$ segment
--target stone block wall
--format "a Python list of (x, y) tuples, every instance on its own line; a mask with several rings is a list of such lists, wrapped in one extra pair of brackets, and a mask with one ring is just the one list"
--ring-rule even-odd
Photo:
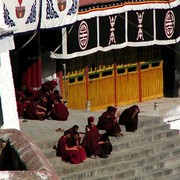
[[(6, 142), (8, 142), (9, 146), (14, 149), (23, 165), (24, 164), (27, 170), (7, 171), (6, 170), (1, 172), (0, 175), (0, 179), (3, 178), (11, 180), (12, 179), (28, 179), (39, 180), (41, 179), (46, 180), (44, 179), (51, 180), (60, 180), (54, 169), (51, 165), (49, 161), (37, 146), (35, 142), (29, 137), (25, 136), (21, 131), (14, 129), (2, 129), (4, 130), (0, 130), (0, 139)], [(15, 158), (15, 161), (17, 161), (17, 158)]]

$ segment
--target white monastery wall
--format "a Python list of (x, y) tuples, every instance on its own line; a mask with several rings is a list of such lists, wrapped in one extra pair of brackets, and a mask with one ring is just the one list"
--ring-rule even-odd
[(2, 111), (3, 115), (4, 125), (0, 128), (5, 129), (9, 129), (11, 128), (20, 130), (19, 120), (18, 118), (16, 102), (15, 96), (14, 81), (13, 83), (12, 71), (9, 54), (9, 51), (5, 51), (5, 52), (0, 53), (0, 92), (2, 107)]

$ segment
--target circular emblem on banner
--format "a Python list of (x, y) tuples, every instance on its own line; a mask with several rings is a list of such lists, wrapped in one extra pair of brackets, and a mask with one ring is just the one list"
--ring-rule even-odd
[(167, 38), (171, 38), (173, 36), (175, 27), (175, 16), (173, 12), (174, 11), (169, 10), (166, 14), (164, 23), (164, 27), (165, 33), (167, 37)]
[(86, 49), (87, 45), (88, 45), (89, 37), (89, 31), (87, 23), (84, 21), (82, 21), (79, 26), (78, 35), (79, 45), (82, 50)]

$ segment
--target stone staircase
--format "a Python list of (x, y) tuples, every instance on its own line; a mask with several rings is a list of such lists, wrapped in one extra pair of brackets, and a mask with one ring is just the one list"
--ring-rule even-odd
[(57, 144), (57, 139), (51, 140), (52, 141), (47, 140), (46, 142), (37, 142), (38, 146), (49, 160), (56, 170), (58, 175), (63, 180), (121, 180), (119, 179), (128, 180), (154, 180), (158, 179), (169, 180), (180, 180), (180, 141), (179, 130), (174, 130), (170, 129), (170, 125), (163, 123), (162, 117), (139, 116), (139, 126), (138, 131), (134, 133), (127, 133), (122, 125), (121, 128), (124, 134), (124, 137), (115, 138), (111, 137), (110, 139), (113, 146), (113, 152), (109, 157), (105, 159), (99, 158), (93, 159), (89, 158), (81, 164), (75, 165), (63, 162), (60, 157), (55, 157), (55, 151), (52, 147)]

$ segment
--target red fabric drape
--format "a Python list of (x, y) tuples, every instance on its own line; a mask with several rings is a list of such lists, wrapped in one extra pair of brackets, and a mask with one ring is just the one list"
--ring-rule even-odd
[(39, 58), (40, 59), (32, 60), (27, 60), (27, 67), (23, 73), (22, 81), (22, 85), (25, 85), (31, 87), (35, 90), (36, 90), (41, 87), (41, 82), (42, 66), (41, 59)]

